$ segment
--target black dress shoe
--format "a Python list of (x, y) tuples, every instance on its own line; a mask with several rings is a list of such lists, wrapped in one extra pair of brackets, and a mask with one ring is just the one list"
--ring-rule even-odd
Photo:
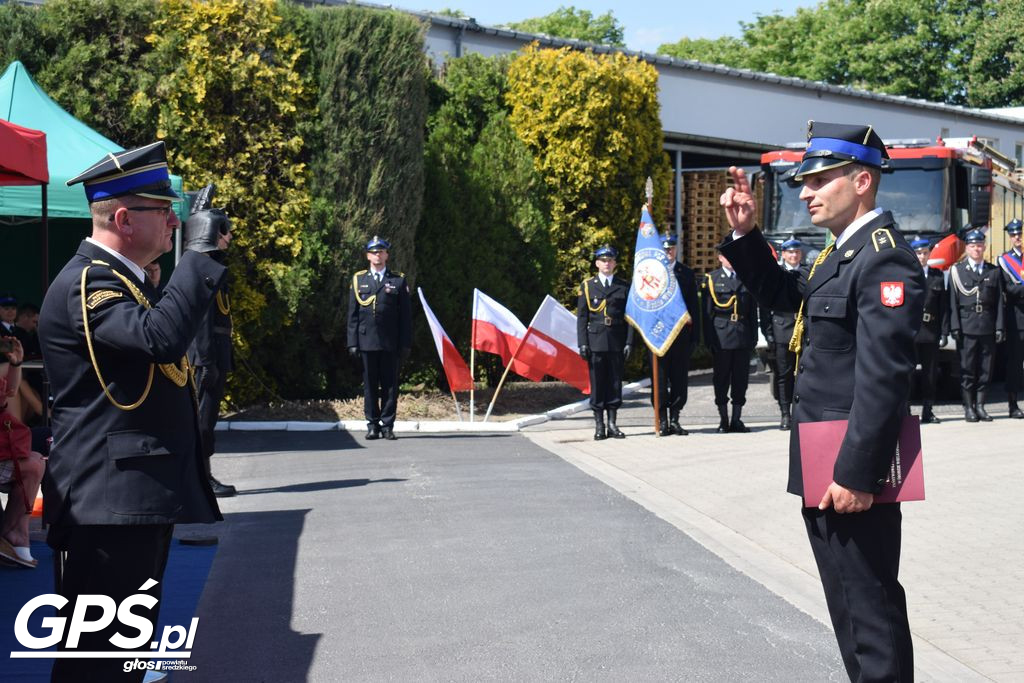
[(236, 486), (223, 484), (213, 477), (211, 476), (209, 481), (215, 497), (234, 497), (237, 493)]
[(669, 425), (671, 432), (676, 435), (688, 435), (688, 431), (679, 424), (678, 419), (670, 421)]
[(394, 434), (393, 429), (385, 426), (382, 430), (382, 435), (385, 440), (397, 440), (397, 436)]
[(659, 432), (659, 436), (669, 436), (673, 434), (673, 430), (668, 422), (662, 422)]
[(375, 440), (380, 438), (381, 434), (380, 427), (375, 425), (368, 428), (367, 433), (365, 437), (366, 440)]
[(738, 420), (734, 420), (730, 423), (728, 431), (731, 433), (747, 433), (751, 430), (749, 430), (742, 421), (737, 419)]
[(928, 411), (923, 413), (921, 418), (921, 422), (925, 424), (937, 424), (942, 422), (932, 411)]

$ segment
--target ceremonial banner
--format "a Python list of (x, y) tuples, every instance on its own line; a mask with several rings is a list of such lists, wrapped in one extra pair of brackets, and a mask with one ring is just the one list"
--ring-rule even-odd
[(555, 377), (579, 389), (587, 395), (590, 391), (588, 364), (580, 357), (577, 343), (576, 316), (548, 294), (533, 318), (516, 354), (516, 361), (529, 366), (530, 372)]
[(418, 287), (417, 291), (423, 307), (434, 341), (437, 352), (442, 364), (451, 391), (469, 391), (473, 386), (471, 374), (467, 365), (437, 319), (425, 298), (422, 289)]
[(998, 258), (998, 262), (1001, 268), (1018, 284), (1024, 284), (1024, 264), (1013, 255), (1013, 252), (1009, 252), (1002, 255)]
[[(526, 327), (510, 310), (477, 289), (474, 289), (472, 338), (472, 348), (498, 355), (502, 358), (503, 364), (507, 367), (526, 333)], [(528, 365), (514, 360), (511, 371), (534, 381), (540, 381), (544, 374), (531, 371)]]
[(661, 239), (646, 206), (643, 210), (636, 241), (633, 276), (627, 302), (625, 317), (638, 331), (646, 344), (656, 356), (664, 356), (680, 331), (691, 319), (674, 273), (674, 264), (669, 259), (662, 248)]

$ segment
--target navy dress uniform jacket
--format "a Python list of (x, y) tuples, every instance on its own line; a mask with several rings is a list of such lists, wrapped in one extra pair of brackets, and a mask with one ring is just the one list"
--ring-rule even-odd
[(859, 229), (815, 269), (804, 290), (775, 263), (770, 249), (759, 229), (719, 247), (761, 304), (775, 311), (797, 311), (803, 301), (807, 338), (801, 354), (795, 386), (788, 491), (802, 496), (799, 423), (843, 419), (850, 421), (833, 473), (834, 481), (850, 489), (879, 493), (888, 473), (903, 417), (908, 413), (907, 400), (911, 374), (915, 368), (914, 338), (921, 323), (924, 297), (924, 276), (915, 255), (895, 226), (891, 213), (885, 211)]
[[(788, 345), (792, 337), (795, 325), (796, 313), (788, 311), (784, 312), (770, 311), (766, 309), (761, 313), (769, 317), (764, 327), (770, 327), (776, 344)], [(790, 270), (782, 266), (783, 270), (791, 277), (796, 279), (801, 290), (805, 286), (809, 270), (807, 266), (802, 265), (797, 268)]]
[(980, 276), (969, 267), (969, 263), (966, 259), (953, 266), (962, 286), (968, 291), (978, 287), (977, 293), (969, 297), (961, 293), (953, 281), (954, 273), (950, 274), (950, 331), (960, 331), (967, 336), (985, 336), (1004, 331), (1003, 282), (999, 268), (987, 262), (983, 262)]
[(949, 296), (946, 291), (945, 276), (942, 270), (928, 267), (925, 290), (924, 309), (921, 326), (915, 338), (915, 342), (921, 344), (939, 343), (941, 336), (947, 336), (950, 332), (949, 319)]
[[(704, 294), (704, 342), (711, 350), (732, 350), (753, 349), (757, 340), (758, 316), (755, 298), (743, 284), (739, 276), (730, 277), (722, 267), (709, 273), (703, 282)], [(734, 296), (736, 297), (735, 305), (727, 302)], [(710, 287), (713, 287), (714, 296), (711, 295)], [(715, 299), (724, 306), (720, 306), (715, 303)]]
[[(101, 248), (85, 241), (53, 282), (43, 302), (39, 327), (45, 366), (54, 394), (52, 421), (54, 439), (44, 481), (45, 519), (56, 530), (65, 525), (145, 525), (220, 521), (221, 516), (208, 481), (200, 448), (194, 387), (190, 381), (180, 387), (152, 364), (179, 364), (225, 276), (226, 268), (207, 256), (187, 250), (159, 298), (153, 286), (139, 281), (126, 266)], [(112, 396), (122, 404), (135, 403), (144, 393), (152, 367), (152, 383), (145, 401), (132, 411), (115, 407), (101, 389), (86, 343), (80, 281), (87, 266), (86, 309), (96, 362)], [(113, 271), (127, 277), (153, 306), (147, 310)]]
[(580, 287), (577, 309), (578, 346), (589, 346), (592, 352), (600, 353), (609, 352), (622, 352), (627, 344), (632, 345), (634, 330), (625, 320), (625, 309), (630, 284), (625, 280), (614, 275), (607, 288), (601, 283), (599, 275), (584, 280)]
[(355, 273), (350, 291), (347, 328), (347, 347), (357, 347), (360, 351), (384, 351), (393, 352), (412, 347), (411, 305), (409, 289), (404, 274), (386, 268), (380, 284), (367, 269)]
[(697, 341), (694, 331), (700, 311), (698, 292), (694, 270), (676, 261), (674, 268), (674, 273), (680, 288), (681, 293), (691, 319), (691, 323), (684, 326), (667, 352), (665, 356), (676, 357), (682, 355), (689, 357), (692, 353)]

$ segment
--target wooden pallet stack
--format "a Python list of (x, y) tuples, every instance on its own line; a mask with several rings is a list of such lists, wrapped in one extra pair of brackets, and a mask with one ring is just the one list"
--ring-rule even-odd
[[(683, 173), (683, 185), (682, 238), (684, 262), (699, 274), (709, 272), (719, 267), (717, 246), (730, 230), (723, 210), (720, 204), (720, 197), (732, 183), (732, 179), (724, 169), (720, 171), (696, 171)], [(760, 186), (755, 186), (755, 197), (760, 225), (761, 200)]]

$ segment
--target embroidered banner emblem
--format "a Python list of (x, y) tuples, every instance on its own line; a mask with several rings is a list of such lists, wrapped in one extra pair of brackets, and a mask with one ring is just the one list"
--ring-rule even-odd
[(86, 304), (88, 309), (92, 310), (103, 303), (109, 300), (123, 297), (125, 295), (122, 292), (113, 290), (99, 290), (89, 295)]
[(881, 298), (881, 303), (888, 307), (896, 307), (901, 306), (904, 302), (904, 284), (901, 280), (897, 282), (883, 282), (880, 284)]

